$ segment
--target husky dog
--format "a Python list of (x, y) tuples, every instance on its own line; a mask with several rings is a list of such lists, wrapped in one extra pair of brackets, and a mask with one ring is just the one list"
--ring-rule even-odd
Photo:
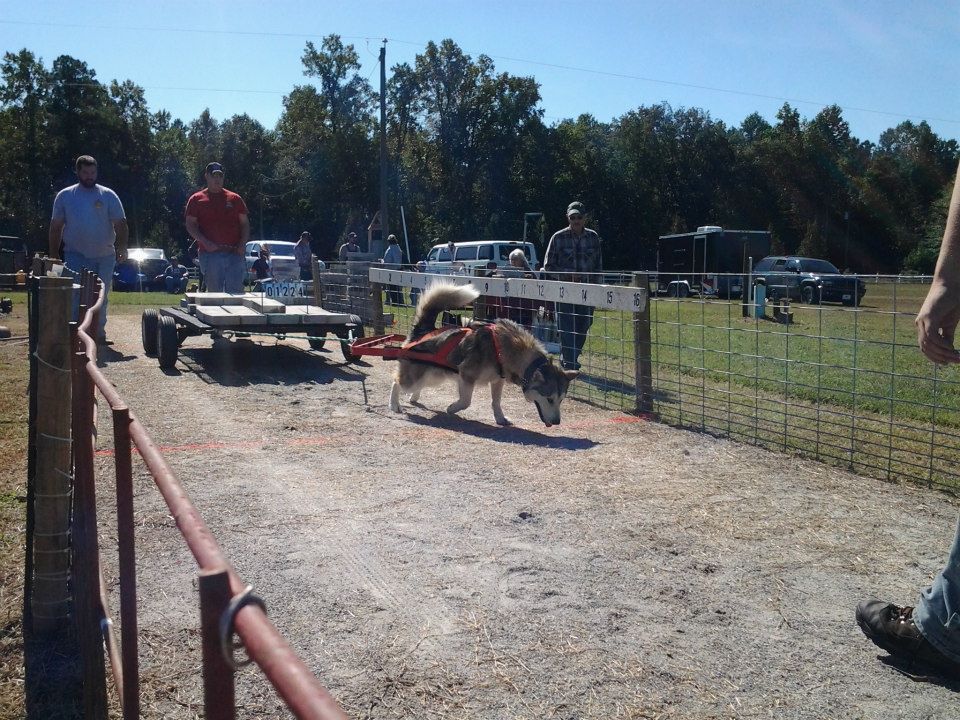
[[(547, 427), (560, 424), (560, 406), (567, 392), (570, 381), (579, 373), (559, 369), (550, 360), (541, 344), (524, 328), (509, 320), (501, 319), (492, 324), (472, 323), (468, 326), (472, 331), (446, 356), (447, 367), (410, 358), (400, 358), (391, 391), (390, 408), (395, 412), (401, 412), (400, 392), (409, 393), (411, 402), (417, 404), (423, 388), (441, 384), (447, 379), (457, 378), (459, 398), (447, 407), (447, 412), (456, 413), (470, 406), (476, 384), (490, 383), (494, 418), (499, 425), (513, 424), (502, 412), (501, 401), (504, 382), (509, 381), (519, 386), (527, 400), (535, 404), (541, 419)], [(437, 283), (428, 288), (422, 295), (406, 345), (421, 339), (434, 329), (437, 315), (444, 311), (463, 308), (480, 295), (472, 286)], [(441, 350), (452, 335), (463, 331), (452, 327), (420, 342), (416, 349), (428, 354)]]

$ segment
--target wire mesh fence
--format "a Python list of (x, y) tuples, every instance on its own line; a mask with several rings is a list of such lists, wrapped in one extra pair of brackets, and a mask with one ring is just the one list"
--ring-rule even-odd
[[(475, 304), (470, 317), (481, 320), (509, 318), (527, 327), (560, 362), (580, 370), (569, 396), (603, 407), (631, 412), (638, 410), (640, 361), (649, 360), (653, 414), (665, 423), (807, 457), (883, 479), (911, 481), (960, 490), (960, 369), (934, 366), (918, 352), (913, 322), (929, 286), (929, 277), (845, 275), (819, 278), (815, 293), (805, 291), (799, 282), (775, 279), (754, 295), (757, 279), (734, 276), (712, 284), (713, 292), (690, 276), (684, 292), (676, 289), (676, 276), (658, 278), (655, 274), (615, 273), (570, 279), (595, 284), (602, 299), (585, 306), (576, 295), (561, 302), (540, 301), (537, 288), (546, 276), (500, 269), (481, 274), (516, 279), (508, 297), (491, 288)], [(410, 287), (407, 273), (408, 286), (384, 284), (383, 301), (396, 333), (409, 330), (419, 289)], [(645, 314), (603, 307), (603, 290), (631, 284), (649, 289), (649, 308)], [(529, 281), (530, 291), (521, 293), (516, 283)]]

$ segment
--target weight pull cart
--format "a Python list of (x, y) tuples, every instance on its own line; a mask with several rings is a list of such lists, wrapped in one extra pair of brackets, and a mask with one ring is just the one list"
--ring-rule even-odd
[(328, 334), (334, 334), (340, 344), (344, 359), (348, 362), (356, 362), (361, 355), (353, 352), (351, 343), (364, 336), (363, 323), (358, 315), (330, 312), (316, 306), (301, 304), (288, 304), (253, 293), (232, 296), (212, 293), (188, 293), (180, 308), (172, 307), (148, 308), (143, 311), (141, 322), (142, 345), (146, 355), (158, 358), (160, 368), (169, 369), (175, 365), (181, 345), (186, 338), (207, 335), (214, 337), (224, 334), (237, 336), (264, 335), (281, 339), (298, 336), (307, 339), (312, 350), (320, 350), (324, 345)]
[[(410, 360), (456, 371), (457, 367), (448, 359), (450, 354), (465, 338), (473, 333), (491, 328), (489, 324), (480, 324), (479, 327), (466, 327), (454, 328), (444, 327), (431, 331), (412, 343), (408, 343), (406, 336), (395, 334), (355, 339), (350, 346), (350, 352), (357, 356), (377, 356), (387, 360)], [(433, 339), (436, 335), (449, 332), (449, 335), (439, 347), (431, 351), (423, 349), (420, 345)], [(491, 332), (499, 361), (501, 352), (496, 334)]]

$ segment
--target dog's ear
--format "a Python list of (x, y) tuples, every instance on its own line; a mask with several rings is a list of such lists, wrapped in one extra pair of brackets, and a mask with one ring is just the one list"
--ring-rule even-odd
[(562, 370), (563, 373), (569, 381), (573, 380), (579, 375), (579, 371), (575, 370)]

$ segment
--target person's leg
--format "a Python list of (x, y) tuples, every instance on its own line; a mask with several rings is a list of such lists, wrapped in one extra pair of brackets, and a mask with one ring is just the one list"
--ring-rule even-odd
[(99, 314), (99, 336), (105, 339), (105, 328), (107, 321), (107, 316), (113, 275), (116, 264), (116, 256), (112, 253), (111, 255), (96, 259), (96, 269), (95, 271), (102, 282), (104, 287), (104, 301)]
[(579, 358), (586, 341), (591, 326), (592, 326), (594, 308), (586, 306), (575, 306), (576, 313), (575, 320), (575, 362), (579, 367)]
[(240, 294), (244, 292), (244, 288), (243, 284), (245, 269), (245, 261), (243, 256), (235, 253), (225, 254), (224, 269), (223, 291), (232, 294)]
[(223, 265), (224, 253), (202, 253), (200, 256), (200, 265), (205, 281), (205, 292), (224, 292), (223, 287), (224, 270)]
[(179, 286), (179, 281), (177, 278), (170, 276), (164, 276), (164, 283), (165, 291), (169, 294), (174, 294)]
[(946, 564), (935, 578), (931, 586), (922, 591), (913, 615), (914, 621), (925, 638), (939, 651), (954, 661), (960, 663), (960, 524), (959, 522)]
[[(69, 251), (64, 251), (63, 256), (63, 262), (66, 267), (73, 272), (78, 273), (85, 268), (89, 270), (93, 269), (89, 260), (81, 253)], [(72, 318), (78, 321), (79, 305), (80, 296), (78, 292), (73, 292), (73, 299)]]
[[(105, 336), (105, 327), (107, 320), (107, 314), (109, 302), (109, 295), (112, 285), (114, 271), (116, 263), (116, 256), (112, 255), (99, 258), (91, 258), (77, 252), (68, 251), (64, 253), (64, 262), (67, 267), (78, 273), (83, 269), (95, 273), (101, 280), (104, 286), (105, 294), (104, 301), (99, 314), (99, 325), (96, 329), (98, 338)], [(75, 316), (79, 303), (79, 299), (76, 299), (74, 312)]]
[(557, 303), (556, 319), (561, 349), (561, 358), (563, 366), (572, 369), (576, 369), (577, 353), (575, 334), (576, 330), (576, 316), (577, 306), (566, 303)]
[(939, 674), (960, 680), (960, 526), (959, 524), (947, 562), (930, 587), (921, 592), (917, 607), (901, 606), (875, 599), (863, 600), (856, 608), (856, 621), (863, 632), (871, 641), (891, 654), (896, 661), (911, 670), (917, 665), (935, 669)]

